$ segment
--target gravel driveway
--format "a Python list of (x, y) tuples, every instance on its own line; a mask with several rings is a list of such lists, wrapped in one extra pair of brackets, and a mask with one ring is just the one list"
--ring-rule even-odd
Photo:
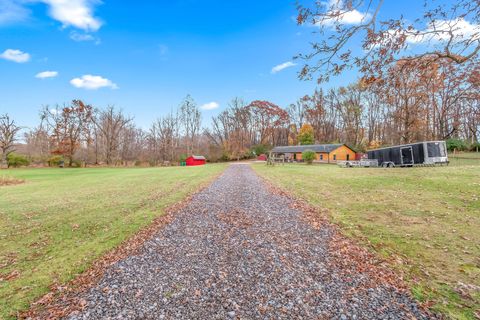
[(232, 165), (212, 185), (195, 196), (191, 202), (177, 214), (175, 219), (145, 244), (139, 255), (132, 256), (113, 265), (98, 284), (82, 297), (87, 302), (86, 307), (81, 313), (70, 315), (71, 319), (321, 319), (396, 319), (427, 318), (410, 298), (399, 290), (384, 283), (377, 283), (372, 287), (368, 274), (345, 270), (345, 265), (332, 263), (328, 248), (332, 230), (328, 225), (317, 230), (302, 218), (302, 212), (292, 208), (287, 197), (272, 193), (248, 165)]

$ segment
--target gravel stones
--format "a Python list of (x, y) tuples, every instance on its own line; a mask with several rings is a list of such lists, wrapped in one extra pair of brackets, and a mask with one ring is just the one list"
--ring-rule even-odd
[(83, 311), (70, 315), (70, 319), (323, 319), (423, 319), (428, 318), (408, 295), (386, 283), (372, 283), (367, 274), (345, 269), (345, 265), (337, 266), (331, 260), (328, 248), (332, 230), (327, 226), (315, 229), (302, 218), (302, 212), (290, 206), (291, 200), (284, 196), (272, 193), (248, 165), (232, 165), (211, 186), (194, 196), (191, 202), (177, 213), (174, 220), (146, 242), (138, 255), (129, 257), (111, 266), (98, 284), (81, 296), (87, 303)]

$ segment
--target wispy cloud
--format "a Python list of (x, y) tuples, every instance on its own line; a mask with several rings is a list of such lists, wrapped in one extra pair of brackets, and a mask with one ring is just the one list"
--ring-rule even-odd
[(23, 6), (16, 0), (0, 0), (0, 25), (5, 24), (13, 23), (15, 22), (22, 21), (28, 18), (30, 11)]
[(272, 68), (271, 73), (274, 74), (275, 74), (287, 68), (291, 67), (296, 66), (296, 64), (290, 61), (283, 63), (276, 66)]
[(12, 49), (6, 49), (1, 55), (0, 53), (0, 58), (18, 63), (24, 63), (29, 61), (30, 59), (30, 54), (20, 51), (22, 50)]
[(81, 88), (89, 90), (96, 90), (101, 88), (108, 87), (112, 89), (118, 89), (118, 86), (110, 80), (101, 76), (89, 75), (84, 75), (81, 77), (72, 79), (70, 82), (73, 86), (77, 88)]
[(384, 44), (386, 44), (400, 37), (404, 37), (406, 42), (410, 47), (414, 45), (423, 45), (427, 46), (436, 45), (440, 43), (444, 43), (451, 40), (453, 46), (463, 41), (467, 40), (472, 44), (476, 41), (480, 40), (480, 25), (468, 21), (462, 18), (456, 18), (458, 19), (446, 20), (437, 20), (426, 25), (424, 29), (419, 30), (415, 29), (401, 30), (394, 30), (392, 29), (383, 31), (380, 43), (373, 45), (372, 48), (377, 48)]
[(99, 0), (0, 0), (0, 24), (10, 23), (25, 20), (31, 14), (27, 7), (29, 4), (36, 3), (43, 3), (47, 4), (49, 8), (48, 12), (49, 16), (58, 21), (61, 22), (64, 28), (72, 27), (89, 32), (94, 32), (100, 29), (103, 23), (99, 18), (94, 16), (94, 7), (102, 2)]
[(44, 72), (37, 73), (35, 77), (39, 79), (44, 79), (57, 77), (58, 76), (58, 72), (56, 71), (44, 71)]
[(325, 26), (332, 27), (338, 24), (352, 25), (356, 25), (366, 21), (371, 18), (370, 14), (366, 12), (362, 12), (356, 9), (348, 10), (343, 9), (346, 7), (343, 0), (331, 0), (327, 3), (325, 3), (327, 10), (326, 14), (318, 21), (314, 24), (321, 26)]
[(205, 110), (213, 110), (219, 108), (219, 103), (215, 102), (211, 102), (204, 104), (201, 106), (200, 105), (200, 109)]
[(93, 36), (92, 34), (86, 33), (81, 33), (74, 31), (73, 30), (70, 34), (70, 38), (75, 41), (78, 42), (86, 42), (91, 41), (98, 45), (99, 43), (100, 45), (101, 41), (98, 37)]
[(441, 42), (449, 41), (452, 36), (453, 38), (453, 43), (467, 39), (471, 42), (478, 41), (480, 38), (480, 25), (471, 23), (463, 18), (458, 18), (451, 20), (437, 20), (432, 23), (428, 24), (426, 29), (419, 32), (419, 35), (411, 35), (407, 36), (407, 41), (412, 44), (426, 42), (430, 41)]

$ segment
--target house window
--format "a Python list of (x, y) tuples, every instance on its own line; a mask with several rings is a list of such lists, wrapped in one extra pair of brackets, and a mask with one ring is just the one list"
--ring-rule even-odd
[(335, 162), (336, 158), (336, 154), (333, 155), (333, 159)]
[(320, 154), (320, 160), (323, 160), (323, 154)]

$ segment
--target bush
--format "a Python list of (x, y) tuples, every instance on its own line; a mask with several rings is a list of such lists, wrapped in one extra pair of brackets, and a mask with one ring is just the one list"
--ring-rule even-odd
[(10, 153), (7, 157), (7, 163), (8, 167), (16, 167), (27, 166), (31, 163), (30, 162), (25, 156), (15, 153)]
[(71, 166), (77, 168), (81, 168), (83, 164), (84, 163), (80, 160), (73, 160)]
[(470, 146), (469, 150), (473, 152), (477, 152), (477, 150), (480, 151), (480, 142), (477, 141), (477, 142), (472, 143)]
[(48, 165), (52, 167), (55, 166), (57, 167), (60, 166), (61, 163), (65, 161), (64, 160), (63, 156), (59, 155), (53, 155), (55, 156), (51, 156), (48, 160)]
[(316, 153), (314, 151), (310, 150), (306, 150), (302, 152), (302, 159), (308, 164), (312, 164), (316, 157)]
[(221, 157), (218, 160), (221, 162), (225, 162), (230, 161), (230, 158), (228, 154), (227, 153), (223, 153)]
[(464, 151), (468, 149), (467, 143), (464, 141), (459, 139), (455, 139), (451, 138), (446, 141), (447, 149), (449, 151), (455, 151), (453, 150), (460, 151)]
[[(258, 156), (262, 154), (267, 154), (269, 150), (268, 147), (262, 144), (260, 144), (252, 147), (251, 152), (252, 150), (252, 153), (255, 153), (255, 156)], [(251, 155), (254, 156), (253, 154)]]
[(189, 156), (185, 154), (181, 154), (179, 157), (179, 162), (185, 162), (188, 157)]

